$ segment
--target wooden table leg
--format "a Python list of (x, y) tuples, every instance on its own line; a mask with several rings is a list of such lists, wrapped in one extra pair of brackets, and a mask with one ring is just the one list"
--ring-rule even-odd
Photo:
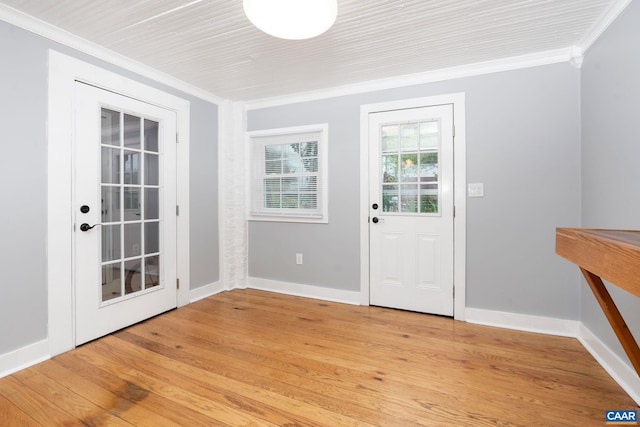
[(640, 377), (640, 349), (637, 343), (605, 286), (600, 277), (580, 267), (582, 272), (595, 296), (624, 349), (631, 362)]

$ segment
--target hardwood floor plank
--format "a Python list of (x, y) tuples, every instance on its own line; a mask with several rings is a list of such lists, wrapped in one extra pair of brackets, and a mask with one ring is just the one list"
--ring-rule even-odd
[[(208, 350), (205, 343), (187, 339), (184, 334), (180, 340), (186, 344), (180, 351), (161, 344), (176, 338), (163, 327), (163, 334), (149, 332), (150, 337), (145, 337), (144, 330), (128, 331), (118, 334), (119, 338), (124, 339), (136, 345), (151, 349), (169, 357), (191, 362), (198, 366), (206, 366), (206, 370), (213, 374), (211, 380), (225, 385), (231, 389), (254, 394), (256, 390), (269, 390), (271, 395), (260, 397), (266, 402), (277, 405), (280, 399), (284, 405), (290, 399), (306, 402), (343, 415), (353, 417), (365, 422), (369, 422), (375, 425), (385, 418), (385, 412), (358, 406), (353, 404), (354, 392), (360, 392), (356, 388), (340, 393), (340, 400), (334, 400), (326, 397), (335, 395), (335, 385), (313, 381), (310, 375), (290, 373), (286, 363), (276, 362), (275, 368), (266, 357), (260, 356), (255, 358), (237, 353), (230, 355)], [(407, 410), (402, 410), (386, 418), (403, 420)], [(302, 414), (307, 414), (313, 411), (301, 407)], [(404, 425), (412, 425), (411, 420), (405, 420)], [(197, 348), (195, 352), (190, 352), (189, 347)], [(339, 425), (345, 425), (345, 421), (341, 420)], [(246, 389), (245, 384), (252, 386)], [(157, 341), (152, 343), (151, 337)], [(277, 400), (273, 402), (273, 394)]]
[[(52, 400), (59, 408), (75, 417), (79, 419), (82, 425), (93, 426), (107, 425), (118, 426), (131, 426), (131, 424), (121, 419), (93, 404), (80, 395), (81, 389), (76, 392), (66, 388), (58, 381), (50, 378), (42, 374), (31, 375), (27, 376), (19, 372), (15, 374), (17, 379), (30, 389), (35, 390), (44, 397), (53, 396)], [(43, 369), (42, 365), (39, 369)]]
[(211, 418), (207, 416), (154, 393), (132, 382), (124, 380), (96, 366), (91, 358), (76, 351), (71, 351), (55, 358), (56, 363), (85, 377), (96, 384), (110, 391), (120, 399), (131, 401), (135, 401), (137, 405), (155, 413), (171, 421), (168, 425), (210, 426), (212, 422)]
[[(143, 348), (157, 353), (165, 375), (170, 376), (172, 381), (186, 381), (185, 386), (191, 390), (195, 390), (211, 399), (216, 399), (221, 402), (231, 403), (240, 402), (240, 409), (252, 408), (252, 412), (259, 413), (268, 417), (273, 413), (286, 414), (282, 410), (277, 412), (270, 404), (274, 404), (293, 412), (304, 421), (303, 425), (365, 425), (361, 421), (342, 416), (338, 413), (324, 410), (301, 400), (293, 400), (284, 395), (278, 395), (262, 388), (249, 386), (241, 380), (232, 380), (226, 376), (212, 373), (205, 355), (206, 351), (200, 349), (194, 354), (184, 351), (184, 339), (181, 348), (177, 349), (173, 346), (146, 340), (135, 340), (131, 343), (124, 340), (117, 347), (122, 356), (125, 360), (135, 355)], [(254, 368), (244, 373), (244, 378), (256, 375)], [(297, 424), (296, 420), (289, 419), (285, 421), (279, 421), (277, 425), (292, 423)], [(126, 331), (113, 337), (122, 339), (123, 335), (129, 335)], [(154, 371), (155, 363), (148, 368)], [(322, 420), (317, 424), (312, 420)], [(150, 372), (151, 375), (157, 375), (157, 372)], [(179, 371), (174, 376), (174, 370)], [(245, 397), (251, 395), (251, 400)], [(269, 407), (269, 412), (264, 410)]]
[(577, 340), (468, 324), (447, 318), (373, 307), (354, 306), (253, 290), (236, 290), (213, 296), (130, 327), (0, 380), (0, 424), (56, 426), (64, 425), (209, 426), (227, 425), (282, 426), (597, 426), (604, 424), (604, 409), (635, 409), (639, 408), (604, 371)]
[[(94, 341), (84, 346), (79, 350), (85, 350), (84, 356), (93, 363), (110, 373), (134, 384), (141, 388), (146, 389), (167, 399), (174, 401), (180, 405), (207, 416), (214, 422), (221, 424), (234, 426), (245, 425), (275, 425), (265, 422), (260, 422), (248, 411), (244, 413), (236, 410), (228, 405), (220, 404), (194, 392), (189, 388), (183, 388), (172, 383), (172, 378), (167, 371), (167, 366), (161, 364), (167, 362), (152, 352), (140, 349), (143, 354), (136, 357), (123, 357), (112, 336), (107, 336), (100, 340)], [(156, 364), (161, 368), (152, 373), (148, 372), (147, 367)]]
[(34, 419), (29, 416), (5, 397), (0, 394), (0, 419), (4, 425), (8, 426), (25, 427), (38, 426), (39, 424)]
[(81, 425), (81, 421), (77, 418), (59, 408), (55, 401), (55, 395), (44, 396), (20, 382), (16, 377), (17, 373), (13, 375), (0, 379), (0, 394), (42, 426), (53, 425), (68, 426)]
[[(140, 400), (145, 399), (149, 392), (135, 387), (129, 383), (123, 388), (122, 394), (118, 395), (94, 382), (92, 376), (85, 376), (65, 367), (58, 359), (53, 359), (52, 363), (36, 365), (33, 369), (37, 371), (70, 390), (75, 390), (86, 399), (99, 408), (99, 412), (110, 413), (136, 426), (155, 426), (170, 425), (172, 421), (138, 404)], [(98, 417), (86, 417), (91, 420)]]

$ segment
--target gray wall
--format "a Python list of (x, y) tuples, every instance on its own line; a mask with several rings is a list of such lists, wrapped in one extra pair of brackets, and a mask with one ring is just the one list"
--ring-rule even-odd
[[(632, 3), (586, 54), (582, 70), (582, 178), (583, 182), (582, 205), (583, 226), (597, 228), (640, 229), (640, 107), (640, 29), (640, 5), (637, 1)], [(627, 360), (623, 350), (586, 283), (582, 290), (582, 321), (586, 326), (621, 357)], [(609, 284), (608, 288), (634, 336), (640, 341), (640, 299)]]
[(0, 184), (2, 191), (2, 208), (0, 212), (0, 269), (3, 273), (0, 282), (0, 355), (46, 338), (47, 330), (46, 224), (47, 220), (47, 105), (48, 49), (52, 48), (184, 98), (191, 102), (190, 184), (191, 188), (191, 262), (190, 271), (192, 288), (219, 281), (217, 181), (217, 106), (75, 51), (0, 21), (0, 121), (2, 152), (0, 159)]
[[(569, 319), (579, 319), (579, 279), (575, 269), (554, 254), (556, 226), (578, 226), (580, 218), (579, 70), (566, 63), (403, 88), (254, 110), (248, 113), (248, 131), (327, 122), (329, 126), (329, 177), (330, 183), (329, 224), (308, 224), (251, 222), (249, 226), (249, 276), (355, 291), (359, 290), (359, 208), (359, 109), (362, 104), (459, 92), (466, 92), (467, 138), (467, 182), (484, 182), (486, 198), (467, 200), (467, 305), (471, 307)], [(295, 265), (296, 252), (304, 253), (304, 265)]]

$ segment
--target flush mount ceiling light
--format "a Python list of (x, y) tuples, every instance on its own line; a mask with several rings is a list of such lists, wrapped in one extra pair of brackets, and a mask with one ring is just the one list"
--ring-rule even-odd
[(270, 35), (283, 39), (298, 40), (312, 38), (325, 32), (334, 24), (337, 14), (337, 0), (243, 0), (243, 5), (246, 16), (257, 28)]

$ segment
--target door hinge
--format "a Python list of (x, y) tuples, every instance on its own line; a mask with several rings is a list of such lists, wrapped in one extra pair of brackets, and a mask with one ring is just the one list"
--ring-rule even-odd
[(179, 205), (176, 205), (176, 216), (179, 216)]
[(178, 277), (176, 280), (177, 289), (180, 289), (180, 281)]
[(179, 141), (179, 135), (180, 134), (176, 133), (176, 142), (178, 145)]
[(454, 205), (453, 210), (453, 216), (455, 219), (456, 215), (456, 208)]
[(455, 133), (456, 135), (455, 129), (455, 125), (453, 125), (452, 128), (453, 134), (454, 139), (455, 137)]

